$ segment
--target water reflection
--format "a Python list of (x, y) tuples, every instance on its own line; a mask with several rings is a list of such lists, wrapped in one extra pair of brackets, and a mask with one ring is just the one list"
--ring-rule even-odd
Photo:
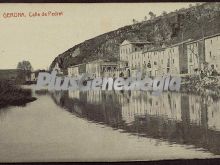
[(145, 92), (136, 91), (128, 92), (118, 92), (108, 91), (110, 92), (95, 91), (83, 92), (75, 91), (73, 92), (63, 92), (65, 93), (55, 92), (51, 94), (51, 95), (55, 103), (63, 107), (68, 111), (78, 116), (97, 123), (102, 123), (117, 129), (121, 129), (127, 132), (143, 137), (149, 137), (164, 140), (174, 144), (183, 144), (210, 151), (215, 154), (220, 154), (220, 120), (218, 120), (220, 116), (220, 101), (214, 101), (212, 97), (209, 96), (205, 97), (176, 93), (164, 93), (159, 96), (153, 96)]

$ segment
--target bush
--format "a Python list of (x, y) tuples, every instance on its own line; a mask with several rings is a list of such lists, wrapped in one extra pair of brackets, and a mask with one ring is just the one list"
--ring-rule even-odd
[(23, 89), (15, 85), (14, 82), (6, 80), (0, 80), (0, 107), (6, 106), (9, 105), (22, 105), (28, 102), (36, 100), (37, 99), (32, 97), (32, 93), (30, 89)]

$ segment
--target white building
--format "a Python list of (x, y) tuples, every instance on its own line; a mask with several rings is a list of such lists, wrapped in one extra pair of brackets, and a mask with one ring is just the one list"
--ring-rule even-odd
[(32, 72), (31, 75), (31, 81), (37, 81), (37, 77), (36, 72)]
[(187, 43), (186, 46), (187, 55), (188, 69), (188, 73), (190, 74), (194, 74), (197, 68), (198, 70), (199, 68), (199, 46), (197, 41), (192, 41), (194, 42)]
[(158, 49), (148, 50), (143, 53), (142, 64), (142, 69), (146, 74), (146, 75), (150, 76), (154, 76), (163, 75), (164, 73), (163, 69), (165, 69), (166, 68), (164, 64), (166, 64), (167, 58), (165, 55), (165, 50), (162, 48)]
[(76, 66), (72, 66), (68, 68), (68, 76), (71, 77), (77, 77), (79, 74), (79, 70), (78, 65), (74, 65)]
[(207, 62), (209, 67), (213, 66), (217, 71), (218, 72), (220, 72), (220, 34), (215, 34), (217, 35), (210, 36), (205, 38), (205, 61)]
[(125, 42), (124, 40), (120, 46), (120, 61), (124, 61), (127, 62), (127, 65), (130, 69), (132, 74), (138, 70), (142, 69), (142, 57), (144, 48), (150, 45), (151, 45), (151, 43), (146, 41), (135, 41), (125, 40)]
[(166, 57), (167, 55), (167, 73), (171, 74), (172, 75), (176, 75), (180, 74), (180, 60), (179, 62), (180, 57), (180, 53), (179, 44), (175, 44), (177, 45), (173, 45), (165, 49), (167, 50), (165, 50), (167, 54)]
[(86, 63), (86, 73), (91, 74), (93, 78), (98, 77), (102, 76), (101, 75), (101, 70), (100, 66), (101, 62), (104, 62), (101, 60), (96, 60)]

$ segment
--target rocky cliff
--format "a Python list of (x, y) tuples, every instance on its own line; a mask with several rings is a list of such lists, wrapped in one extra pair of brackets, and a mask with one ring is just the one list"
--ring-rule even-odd
[(166, 13), (153, 19), (137, 23), (117, 29), (117, 30), (109, 32), (88, 40), (84, 41), (84, 42), (74, 46), (56, 57), (50, 66), (52, 69), (57, 61), (60, 67), (66, 72), (67, 67), (73, 65), (89, 61), (100, 58), (103, 59), (108, 59), (114, 61), (119, 59), (119, 45), (126, 39), (147, 40), (151, 42), (155, 43), (155, 46), (161, 46), (162, 44), (169, 45), (189, 39), (198, 39), (204, 36), (215, 34), (220, 32), (220, 3), (203, 3), (203, 4), (191, 7), (186, 9), (182, 9), (166, 14)]

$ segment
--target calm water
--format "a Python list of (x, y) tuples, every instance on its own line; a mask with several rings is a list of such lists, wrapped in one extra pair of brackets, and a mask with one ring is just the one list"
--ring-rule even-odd
[(93, 161), (140, 160), (170, 159), (185, 158), (204, 158), (219, 157), (220, 153), (220, 101), (215, 100), (211, 97), (202, 98), (198, 96), (175, 93), (164, 93), (160, 96), (153, 96), (144, 92), (103, 92), (99, 91), (81, 92), (55, 92), (51, 93), (45, 92), (35, 93), (33, 89), (33, 94), (39, 99), (22, 107), (8, 107), (0, 110), (0, 162), (29, 161)]

